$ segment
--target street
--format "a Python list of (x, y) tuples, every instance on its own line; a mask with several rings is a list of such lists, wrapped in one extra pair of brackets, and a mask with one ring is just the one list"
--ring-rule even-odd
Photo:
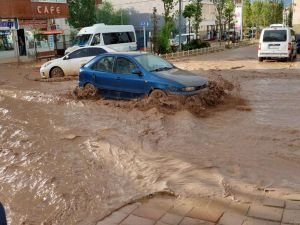
[(231, 201), (254, 202), (266, 196), (278, 199), (287, 199), (291, 194), (300, 196), (300, 122), (299, 118), (300, 104), (300, 60), (293, 62), (266, 61), (259, 63), (257, 59), (257, 46), (250, 46), (173, 61), (176, 66), (201, 74), (211, 79), (221, 76), (233, 83), (235, 87), (234, 94), (241, 98), (245, 104), (228, 102), (207, 110), (205, 116), (196, 116), (187, 110), (178, 110), (173, 113), (166, 113), (153, 107), (147, 110), (124, 106), (132, 103), (126, 102), (95, 100), (75, 100), (70, 93), (77, 84), (77, 80), (58, 82), (41, 82), (33, 79), (39, 78), (39, 68), (37, 63), (15, 64), (0, 64), (0, 198), (7, 210), (9, 224), (95, 224), (109, 213), (132, 201), (156, 192), (165, 191), (184, 197), (195, 199), (209, 196), (225, 198)]

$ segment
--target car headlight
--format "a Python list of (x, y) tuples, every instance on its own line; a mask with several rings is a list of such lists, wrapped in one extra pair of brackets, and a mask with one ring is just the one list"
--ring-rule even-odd
[(192, 92), (190, 91), (195, 91), (196, 89), (196, 87), (186, 87), (181, 89), (183, 90), (181, 91)]

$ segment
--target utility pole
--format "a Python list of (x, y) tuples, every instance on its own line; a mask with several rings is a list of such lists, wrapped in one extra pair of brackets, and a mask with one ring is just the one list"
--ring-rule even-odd
[(153, 9), (152, 19), (153, 31), (152, 38), (153, 50), (156, 54), (158, 52), (158, 48), (157, 37), (158, 30), (157, 25), (158, 21), (157, 14), (157, 10), (155, 6)]
[(181, 50), (181, 31), (182, 25), (181, 27), (182, 23), (181, 21), (182, 19), (182, 0), (179, 0), (179, 19), (178, 17), (179, 25), (179, 50)]

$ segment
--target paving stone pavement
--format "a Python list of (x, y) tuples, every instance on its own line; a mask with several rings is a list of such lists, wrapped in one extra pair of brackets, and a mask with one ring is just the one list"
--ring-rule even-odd
[(162, 195), (158, 195), (151, 198), (143, 199), (139, 201), (129, 204), (121, 208), (97, 223), (97, 225), (300, 225), (300, 201), (286, 200), (270, 198), (265, 198), (262, 202), (248, 203), (240, 203), (224, 199), (218, 199), (204, 198), (195, 200), (191, 199), (179, 199), (172, 196)]

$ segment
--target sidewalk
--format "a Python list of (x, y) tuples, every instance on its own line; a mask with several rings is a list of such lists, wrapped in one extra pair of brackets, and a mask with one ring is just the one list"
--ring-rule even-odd
[(300, 225), (300, 201), (285, 200), (266, 198), (260, 203), (254, 203), (250, 204), (244, 203), (238, 203), (233, 201), (222, 199), (212, 199), (204, 198), (196, 201), (187, 199), (176, 199), (175, 197), (165, 196), (157, 196), (151, 199), (143, 200), (125, 206), (96, 224), (99, 225), (289, 225)]

